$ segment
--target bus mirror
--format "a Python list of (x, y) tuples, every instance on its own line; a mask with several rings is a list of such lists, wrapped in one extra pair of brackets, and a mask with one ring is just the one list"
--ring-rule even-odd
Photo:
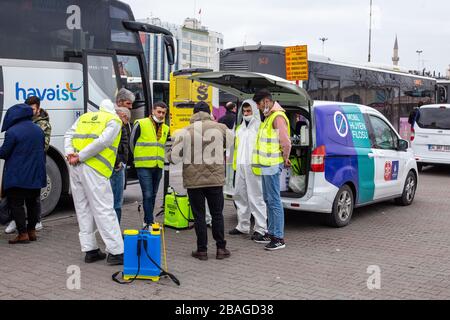
[(164, 35), (163, 37), (167, 55), (167, 57), (169, 65), (173, 65), (175, 62), (175, 46), (173, 37), (168, 35)]
[(175, 47), (174, 43), (173, 34), (168, 30), (164, 28), (156, 26), (141, 22), (133, 21), (123, 21), (122, 23), (126, 29), (136, 32), (141, 32), (159, 34), (163, 35), (164, 42), (166, 49), (168, 61), (169, 64), (172, 65), (175, 63)]

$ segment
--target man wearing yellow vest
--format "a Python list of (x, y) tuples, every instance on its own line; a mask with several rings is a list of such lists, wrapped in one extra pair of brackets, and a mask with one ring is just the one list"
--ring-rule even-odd
[(147, 118), (136, 120), (131, 137), (131, 146), (134, 157), (134, 164), (136, 169), (143, 195), (144, 221), (143, 225), (146, 229), (153, 223), (154, 219), (153, 213), (154, 209), (156, 196), (158, 191), (164, 165), (165, 147), (169, 131), (169, 127), (164, 123), (167, 111), (167, 105), (163, 102), (158, 102), (153, 105), (152, 115)]
[(71, 189), (80, 230), (79, 235), (82, 252), (86, 253), (85, 262), (90, 263), (105, 259), (106, 255), (98, 247), (95, 234), (97, 228), (105, 244), (108, 255), (107, 262), (111, 265), (123, 264), (124, 245), (118, 220), (113, 205), (113, 195), (109, 179), (113, 173), (117, 150), (121, 136), (121, 120), (116, 114), (113, 103), (109, 100), (102, 100), (99, 112), (89, 112), (82, 115), (65, 134), (65, 153), (70, 165), (70, 177)]
[(289, 158), (291, 149), (290, 132), (290, 125), (284, 109), (280, 106), (278, 102), (274, 101), (270, 92), (266, 89), (262, 89), (255, 94), (253, 99), (257, 104), (259, 109), (263, 114), (265, 118), (259, 129), (256, 141), (252, 164), (254, 174), (262, 176), (263, 197), (267, 207), (268, 217), (268, 232), (271, 239), (270, 243), (265, 246), (265, 249), (271, 251), (285, 248), (284, 233), (284, 212), (281, 200), (280, 191), (280, 175), (283, 165), (290, 168), (291, 164)]

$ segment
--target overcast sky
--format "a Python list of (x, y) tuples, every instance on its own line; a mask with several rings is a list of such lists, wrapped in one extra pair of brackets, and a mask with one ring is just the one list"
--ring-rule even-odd
[[(366, 63), (368, 56), (369, 0), (227, 0), (223, 1), (211, 0), (166, 0), (162, 1), (136, 0), (123, 0), (131, 5), (136, 18), (158, 17), (165, 21), (181, 24), (186, 17), (200, 17), (203, 25), (224, 35), (225, 48), (243, 45), (244, 41), (247, 45), (259, 43), (282, 46), (308, 44), (310, 53), (322, 54), (322, 43), (318, 38), (325, 37), (329, 39), (325, 44), (325, 54), (335, 60), (357, 63)], [(450, 0), (373, 0), (372, 61), (383, 64), (392, 64), (393, 47), (396, 33), (398, 35), (400, 64), (406, 68), (417, 69), (419, 65), (417, 50), (422, 50), (420, 66), (436, 72), (445, 73), (450, 63)], [(201, 8), (201, 16), (197, 14)]]

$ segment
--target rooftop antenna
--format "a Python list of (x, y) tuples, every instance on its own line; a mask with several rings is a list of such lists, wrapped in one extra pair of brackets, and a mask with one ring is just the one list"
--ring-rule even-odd
[(369, 49), (368, 58), (368, 62), (371, 62), (371, 56), (372, 38), (372, 0), (370, 0), (370, 19), (369, 24), (370, 22), (369, 29)]

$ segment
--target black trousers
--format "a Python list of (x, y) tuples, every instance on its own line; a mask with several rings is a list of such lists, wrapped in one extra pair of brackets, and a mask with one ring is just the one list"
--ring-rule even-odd
[[(35, 230), (35, 224), (39, 221), (41, 212), (40, 189), (31, 189), (14, 188), (6, 190), (6, 194), (9, 208), (10, 208), (13, 218), (16, 223), (17, 229), (19, 233), (25, 233), (28, 231)], [(26, 207), (26, 213), (25, 210), (25, 205)], [(27, 224), (27, 219), (28, 221), (28, 227)]]
[(226, 246), (226, 242), (224, 238), (224, 219), (223, 214), (224, 204), (223, 187), (204, 187), (206, 188), (190, 189), (187, 190), (191, 207), (193, 211), (195, 222), (195, 229), (197, 237), (197, 250), (200, 252), (207, 252), (207, 246), (208, 242), (207, 235), (207, 227), (205, 217), (206, 213), (205, 204), (205, 199), (207, 200), (209, 209), (212, 217), (212, 232), (217, 248), (224, 249)]

